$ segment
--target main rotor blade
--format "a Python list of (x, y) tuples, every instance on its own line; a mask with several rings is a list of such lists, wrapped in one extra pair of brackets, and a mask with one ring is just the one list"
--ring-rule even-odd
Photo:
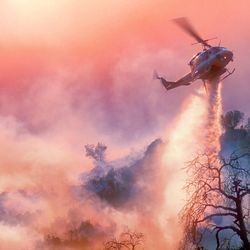
[(200, 35), (198, 34), (190, 23), (187, 18), (183, 17), (179, 18), (176, 18), (172, 20), (179, 26), (187, 33), (193, 37), (198, 43), (202, 43), (204, 46), (211, 47), (206, 41), (207, 40), (202, 39)]

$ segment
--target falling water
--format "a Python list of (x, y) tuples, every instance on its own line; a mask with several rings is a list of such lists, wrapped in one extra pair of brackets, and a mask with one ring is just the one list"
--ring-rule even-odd
[(205, 145), (205, 149), (211, 157), (212, 156), (217, 157), (220, 151), (220, 144), (221, 126), (220, 119), (222, 111), (221, 98), (221, 83), (219, 77), (211, 80), (206, 83), (207, 85), (208, 93), (207, 124)]
[[(186, 173), (183, 169), (186, 165), (186, 163), (195, 157), (198, 151), (203, 150), (204, 132), (205, 122), (207, 115), (207, 100), (203, 88), (200, 88), (196, 94), (192, 95), (184, 102), (183, 107), (171, 128), (168, 129), (167, 138), (167, 145), (163, 157), (163, 162), (166, 168), (166, 171), (172, 170), (171, 180), (167, 186), (165, 192), (165, 211), (163, 211), (168, 218), (172, 218), (175, 222), (176, 227), (174, 228), (172, 222), (171, 230), (165, 230), (170, 241), (177, 242), (180, 240), (182, 233), (182, 226), (178, 224), (179, 218), (178, 216), (180, 211), (184, 205), (186, 197), (185, 191), (183, 189), (186, 179)], [(177, 246), (173, 246), (172, 249), (177, 249)]]
[[(175, 174), (172, 177), (171, 183), (167, 186), (166, 193), (166, 210), (178, 220), (178, 213), (184, 205), (186, 197), (183, 188), (187, 177), (186, 173), (183, 169), (187, 163), (189, 161), (196, 157), (198, 152), (206, 152), (216, 163), (219, 151), (220, 153), (220, 142), (221, 128), (220, 124), (221, 110), (221, 86), (220, 79), (218, 78), (206, 82), (207, 88), (207, 94), (204, 94), (203, 88), (199, 90), (197, 95), (192, 95), (184, 105), (182, 111), (176, 120), (170, 133), (167, 137), (168, 141), (163, 160), (167, 168), (172, 168)], [(181, 234), (181, 228), (178, 233)], [(172, 230), (175, 232), (178, 230)]]

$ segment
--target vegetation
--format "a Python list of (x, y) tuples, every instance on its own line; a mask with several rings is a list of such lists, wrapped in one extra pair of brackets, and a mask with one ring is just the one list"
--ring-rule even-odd
[(247, 199), (250, 194), (250, 170), (249, 165), (250, 153), (250, 149), (243, 152), (234, 152), (229, 159), (218, 160), (206, 154), (199, 155), (189, 163), (187, 169), (191, 175), (185, 188), (187, 192), (191, 195), (182, 212), (182, 220), (185, 226), (185, 233), (184, 246), (190, 242), (197, 246), (202, 245), (202, 240), (204, 236), (208, 232), (212, 233), (215, 237), (216, 241), (216, 249), (221, 249), (222, 243), (224, 239), (220, 237), (223, 231), (230, 231), (230, 235), (239, 238), (242, 242), (244, 249), (250, 249), (248, 223), (250, 209), (247, 203)]
[(142, 233), (132, 232), (128, 230), (127, 230), (120, 235), (119, 239), (115, 238), (111, 239), (104, 244), (104, 250), (127, 250), (134, 250), (138, 248), (138, 246), (143, 244), (144, 236)]
[(103, 162), (105, 159), (105, 152), (107, 148), (107, 146), (99, 142), (96, 146), (92, 144), (85, 145), (86, 156), (93, 159), (98, 162)]
[[(194, 159), (188, 163), (187, 170), (190, 175), (185, 187), (190, 196), (181, 213), (181, 219), (185, 227), (184, 232), (184, 238), (181, 248), (186, 249), (206, 250), (204, 240), (209, 237), (213, 237), (217, 250), (221, 249), (228, 250), (239, 250), (250, 249), (250, 244), (249, 240), (250, 232), (249, 220), (250, 210), (249, 204), (250, 190), (250, 117), (244, 125), (244, 113), (234, 109), (221, 116), (221, 123), (224, 129), (221, 139), (222, 151), (228, 146), (230, 150), (233, 148), (237, 150), (226, 159), (210, 157), (208, 153), (200, 154)], [(126, 187), (134, 188), (133, 183), (133, 179), (126, 166), (115, 171), (111, 166), (104, 175), (94, 175), (95, 179), (90, 179), (86, 187), (97, 192), (98, 196), (110, 202), (112, 197), (117, 198), (119, 205), (121, 201), (117, 197), (126, 198), (125, 194), (130, 194)], [(55, 235), (48, 235), (45, 239), (47, 246), (56, 247), (68, 246), (81, 249), (82, 246), (91, 246), (90, 240), (104, 237), (103, 232), (100, 231), (89, 222), (87, 221), (81, 223), (79, 227), (68, 232), (67, 239), (61, 239)], [(139, 250), (144, 244), (144, 234), (127, 230), (121, 234), (118, 238), (111, 238), (104, 243), (103, 250)], [(104, 144), (100, 143), (96, 145), (85, 145), (86, 156), (94, 160), (96, 166), (102, 165), (106, 163), (105, 155), (107, 148)], [(243, 246), (238, 246), (231, 244), (236, 238), (238, 243), (241, 242)], [(134, 173), (135, 168), (131, 168)], [(122, 180), (122, 182), (117, 182), (117, 180)]]
[(241, 112), (237, 110), (233, 110), (235, 111), (230, 111), (226, 113), (227, 114), (221, 116), (221, 121), (222, 125), (226, 130), (229, 129), (234, 129), (243, 121), (244, 117), (244, 113)]

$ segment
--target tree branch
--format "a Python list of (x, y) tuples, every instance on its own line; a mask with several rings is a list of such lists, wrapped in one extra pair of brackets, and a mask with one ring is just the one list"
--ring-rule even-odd
[(233, 213), (216, 213), (214, 214), (213, 214), (206, 216), (202, 219), (201, 220), (197, 220), (197, 223), (205, 222), (206, 221), (213, 218), (213, 217), (220, 216), (231, 216), (235, 218), (237, 218), (237, 215)]

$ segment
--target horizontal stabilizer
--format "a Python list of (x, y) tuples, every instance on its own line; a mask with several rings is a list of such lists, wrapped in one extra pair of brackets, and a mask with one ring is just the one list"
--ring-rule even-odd
[(173, 89), (176, 84), (175, 82), (166, 81), (165, 79), (161, 77), (161, 79), (160, 79), (163, 86), (168, 90), (172, 89), (172, 87)]
[(170, 82), (168, 81), (164, 78), (159, 76), (157, 72), (155, 70), (154, 73), (153, 78), (155, 79), (159, 79), (164, 87), (168, 90), (168, 88), (172, 85), (176, 83), (174, 82)]

